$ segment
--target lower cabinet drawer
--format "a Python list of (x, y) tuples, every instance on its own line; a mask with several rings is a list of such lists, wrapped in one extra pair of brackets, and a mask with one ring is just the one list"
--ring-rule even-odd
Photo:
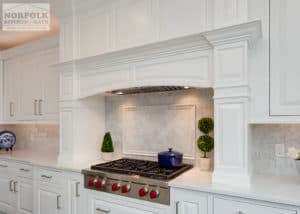
[(214, 200), (213, 214), (297, 214), (297, 210), (290, 210), (272, 207), (270, 206), (259, 205), (257, 204), (244, 202), (236, 201), (230, 199), (220, 198), (215, 197)]
[(63, 172), (51, 170), (50, 169), (38, 168), (36, 174), (36, 178), (40, 181), (48, 183), (51, 183), (57, 185), (64, 184), (64, 180), (65, 180), (62, 173)]

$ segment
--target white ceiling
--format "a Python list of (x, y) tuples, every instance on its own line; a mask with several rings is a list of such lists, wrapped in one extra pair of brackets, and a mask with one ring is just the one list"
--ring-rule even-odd
[(0, 29), (0, 50), (2, 50), (6, 49), (32, 41), (40, 39), (55, 34), (59, 32), (59, 22), (57, 18), (53, 16), (51, 16), (51, 22), (50, 31), (37, 31), (33, 32), (27, 31), (1, 31)]

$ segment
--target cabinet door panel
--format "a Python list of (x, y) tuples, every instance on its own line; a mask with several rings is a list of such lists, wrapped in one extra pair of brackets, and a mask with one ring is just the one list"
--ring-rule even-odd
[(10, 182), (10, 178), (8, 177), (0, 177), (0, 214), (4, 213), (5, 214), (13, 214), (12, 201), (12, 193), (9, 189)]
[(208, 202), (207, 195), (198, 192), (182, 190), (180, 189), (175, 189), (177, 190), (172, 190), (172, 195), (174, 195), (173, 202), (175, 205), (176, 212), (179, 214), (207, 214), (208, 212), (208, 208), (207, 206)]
[(58, 104), (59, 90), (59, 73), (50, 66), (58, 62), (58, 50), (55, 48), (44, 52), (37, 65), (37, 70), (39, 78), (42, 82), (40, 91), (42, 91), (41, 95), (38, 101), (38, 115), (39, 113), (38, 120), (58, 120), (58, 116), (59, 108)]
[(207, 9), (207, 5), (206, 0), (184, 0), (186, 1), (178, 0), (165, 0), (159, 1), (160, 7), (159, 5), (160, 15), (160, 39), (165, 39), (178, 37), (190, 34), (198, 33), (205, 30), (207, 23), (206, 17)]
[(33, 212), (33, 186), (30, 182), (26, 183), (28, 182), (19, 181), (18, 184), (17, 209), (17, 213), (20, 214), (32, 214)]
[(271, 115), (300, 115), (300, 86), (299, 82), (300, 78), (300, 71), (299, 73), (300, 63), (298, 55), (300, 47), (299, 36), (300, 38), (300, 29), (294, 25), (295, 20), (299, 20), (300, 16), (299, 12), (300, 8), (300, 1), (296, 0), (271, 0), (270, 3), (270, 74), (271, 79), (270, 82), (270, 111)]
[(20, 69), (18, 59), (11, 59), (4, 62), (4, 117), (5, 121), (15, 121), (17, 117), (17, 113), (16, 111), (18, 103), (18, 97), (19, 89), (18, 91)]
[(59, 189), (57, 187), (49, 186), (45, 185), (47, 184), (39, 184), (37, 188), (37, 190), (36, 194), (37, 194), (36, 200), (37, 205), (36, 207), (37, 209), (36, 214), (65, 214), (64, 210), (65, 208), (63, 202), (63, 192)]
[(36, 119), (37, 109), (37, 101), (40, 96), (41, 92), (40, 87), (41, 89), (41, 81), (38, 77), (37, 72), (37, 66), (34, 60), (38, 56), (34, 54), (33, 55), (23, 56), (20, 60), (20, 66), (22, 66), (20, 77), (20, 87), (19, 101), (18, 110), (19, 120), (28, 120), (26, 121), (34, 120)]
[(148, 43), (153, 40), (154, 33), (153, 29), (152, 12), (152, 8), (151, 1), (147, 0), (122, 0), (115, 10), (115, 27), (116, 31), (115, 35), (116, 43), (116, 48), (119, 49), (140, 45)]

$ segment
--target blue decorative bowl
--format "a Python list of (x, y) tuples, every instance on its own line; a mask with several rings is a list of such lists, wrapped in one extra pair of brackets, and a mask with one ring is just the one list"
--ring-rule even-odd
[(0, 150), (3, 149), (8, 150), (6, 151), (11, 150), (12, 150), (12, 149), (16, 142), (16, 136), (13, 132), (9, 131), (3, 131), (1, 132), (0, 133)]

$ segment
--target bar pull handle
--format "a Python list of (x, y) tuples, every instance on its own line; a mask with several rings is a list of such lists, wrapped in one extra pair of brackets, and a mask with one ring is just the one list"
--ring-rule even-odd
[(7, 168), (8, 166), (9, 165), (0, 164), (0, 167), (3, 168)]
[(30, 170), (28, 169), (21, 168), (18, 170), (25, 172), (30, 172)]
[(60, 203), (61, 195), (57, 195), (57, 209), (60, 210), (61, 208)]
[(18, 182), (16, 180), (13, 184), (13, 192), (15, 193), (19, 192), (17, 190), (17, 186)]
[(34, 115), (37, 116), (38, 115), (37, 110), (38, 99), (37, 101), (35, 98), (34, 103)]
[(41, 98), (39, 101), (39, 115), (42, 116), (43, 114), (43, 107), (42, 109), (43, 105), (43, 101)]
[(76, 197), (80, 197), (79, 190), (79, 188), (80, 182), (76, 182), (75, 187), (75, 191)]
[(14, 115), (14, 102), (10, 102), (9, 105), (10, 117), (13, 117)]
[(181, 202), (177, 201), (175, 204), (176, 208), (176, 214), (179, 214), (179, 203)]
[(14, 191), (12, 187), (12, 185), (14, 182), (15, 181), (11, 180), (9, 182), (9, 191), (12, 192)]
[(112, 212), (109, 210), (105, 210), (100, 208), (96, 208), (96, 211), (98, 212), (107, 213), (105, 214)]
[(51, 179), (52, 177), (53, 176), (41, 175), (42, 178)]

